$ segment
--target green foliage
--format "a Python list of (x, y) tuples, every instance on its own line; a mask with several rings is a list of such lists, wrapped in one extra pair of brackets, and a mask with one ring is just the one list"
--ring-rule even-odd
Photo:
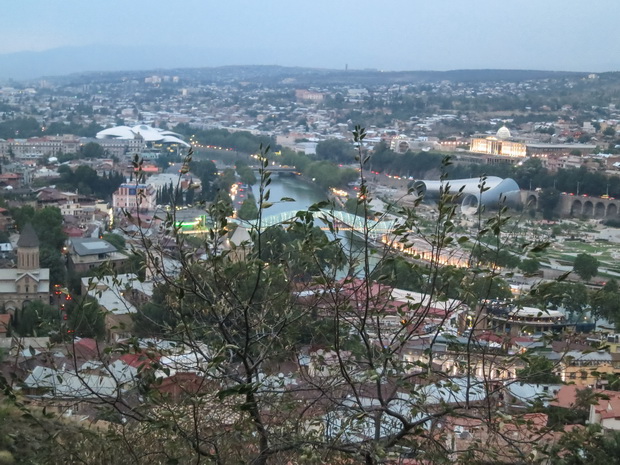
[(111, 463), (122, 463), (124, 459), (115, 446), (110, 448), (110, 443), (101, 436), (92, 430), (84, 429), (75, 422), (51, 414), (49, 410), (37, 408), (25, 409), (23, 405), (14, 406), (4, 402), (0, 408), (0, 465), (30, 465), (34, 464), (61, 465), (76, 463), (87, 463), (99, 465)]
[(72, 300), (67, 309), (68, 319), (65, 326), (71, 331), (73, 336), (99, 339), (103, 339), (105, 335), (105, 316), (104, 311), (95, 298), (88, 296), (82, 296), (80, 299)]
[(575, 318), (581, 316), (587, 308), (589, 304), (589, 295), (586, 288), (583, 284), (579, 283), (561, 282), (553, 281), (542, 284), (530, 295), (521, 300), (523, 305), (529, 305), (541, 308), (547, 308), (550, 306), (553, 308), (564, 307)]
[(347, 141), (336, 139), (328, 139), (318, 143), (316, 149), (316, 154), (318, 158), (331, 161), (337, 163), (345, 163), (347, 164), (354, 163), (356, 154), (353, 147), (349, 141)]
[(526, 383), (543, 384), (557, 384), (561, 382), (560, 376), (555, 373), (556, 367), (552, 361), (542, 356), (530, 356), (527, 361), (528, 363), (526, 367), (517, 371), (517, 379), (522, 382)]
[(40, 268), (48, 268), (50, 271), (50, 283), (52, 286), (56, 284), (64, 286), (66, 282), (67, 278), (66, 274), (67, 272), (65, 264), (65, 259), (59, 250), (56, 250), (49, 247), (42, 247), (40, 250)]
[(166, 186), (160, 187), (156, 193), (156, 201), (158, 205), (180, 206), (184, 205), (183, 198), (183, 192), (180, 186), (171, 183)]
[(548, 427), (555, 429), (562, 429), (567, 425), (585, 425), (588, 418), (589, 410), (567, 408), (550, 405), (549, 406), (540, 410), (548, 415)]
[(604, 318), (611, 322), (615, 323), (616, 328), (620, 328), (620, 294), (616, 280), (610, 279), (602, 289), (594, 292), (590, 295), (590, 299), (591, 311), (595, 316)]
[(254, 199), (252, 198), (246, 198), (237, 213), (238, 217), (243, 220), (254, 220), (258, 218), (258, 208)]
[(88, 143), (80, 147), (80, 153), (83, 158), (105, 158), (107, 154), (104, 148), (99, 144), (95, 142), (88, 142)]
[(48, 336), (53, 333), (58, 333), (60, 329), (60, 313), (58, 309), (39, 301), (32, 301), (15, 314), (13, 330), (20, 336), (24, 337), (28, 336), (43, 337)]
[(241, 162), (237, 162), (236, 167), (236, 171), (242, 183), (250, 186), (255, 184), (257, 180), (253, 170), (246, 164)]
[(96, 171), (88, 166), (83, 165), (78, 167), (73, 171), (66, 165), (62, 165), (58, 170), (61, 177), (58, 183), (59, 188), (70, 190), (75, 190), (84, 195), (91, 195), (107, 199), (111, 199), (113, 193), (125, 179), (123, 175), (119, 173), (113, 173), (106, 175), (99, 176)]
[(473, 258), (478, 259), (481, 263), (490, 265), (495, 267), (512, 268), (518, 268), (521, 264), (521, 260), (516, 254), (504, 248), (492, 248), (480, 243), (480, 246), (475, 247), (472, 253)]
[(38, 235), (40, 243), (40, 267), (50, 269), (50, 278), (51, 284), (64, 284), (66, 281), (66, 270), (64, 260), (60, 252), (66, 239), (66, 235), (63, 230), (63, 220), (62, 215), (59, 209), (55, 207), (46, 207), (42, 209), (36, 210), (30, 206), (26, 206), (19, 208), (15, 208), (11, 211), (18, 230), (22, 230), (26, 224), (30, 222)]
[(222, 173), (216, 184), (217, 184), (218, 189), (229, 193), (230, 188), (236, 181), (236, 175), (234, 169), (226, 168)]
[(0, 122), (0, 138), (4, 139), (23, 138), (28, 138), (38, 136), (42, 134), (41, 126), (34, 117), (19, 117)]
[(124, 250), (125, 248), (126, 242), (124, 237), (120, 235), (113, 233), (105, 233), (102, 238), (106, 241), (112, 245), (118, 249), (116, 250)]
[(328, 239), (327, 235), (318, 227), (311, 225), (294, 224), (290, 229), (285, 229), (279, 225), (268, 228), (262, 233), (260, 250), (256, 250), (258, 257), (266, 263), (277, 264), (285, 267), (287, 276), (291, 279), (306, 281), (321, 275), (322, 270), (332, 267), (338, 268), (343, 265), (345, 259), (339, 247)]
[(169, 169), (170, 165), (181, 162), (182, 160), (181, 156), (175, 152), (169, 152), (165, 152), (160, 154), (156, 161), (157, 166), (164, 170)]
[(479, 276), (475, 278), (471, 284), (471, 290), (474, 296), (478, 296), (478, 300), (491, 298), (494, 299), (504, 300), (512, 298), (512, 293), (509, 284), (503, 279), (497, 276), (489, 275), (487, 276)]
[(325, 189), (332, 187), (342, 186), (357, 179), (358, 175), (356, 171), (352, 169), (339, 169), (329, 162), (313, 162), (306, 166), (303, 172), (304, 175), (313, 180), (316, 184)]
[(402, 257), (391, 257), (387, 260), (382, 261), (380, 265), (373, 270), (372, 278), (380, 282), (402, 289), (417, 292), (423, 291), (427, 281), (427, 276), (424, 267), (413, 263)]
[(263, 136), (255, 136), (249, 132), (243, 131), (239, 131), (231, 133), (224, 129), (216, 129), (202, 130), (190, 127), (187, 123), (181, 123), (173, 128), (174, 131), (182, 134), (187, 137), (194, 136), (197, 141), (202, 145), (219, 147), (223, 149), (231, 149), (248, 154), (254, 153), (259, 145), (275, 147), (276, 145), (272, 137)]
[(575, 428), (561, 436), (560, 440), (549, 450), (550, 465), (616, 465), (620, 464), (620, 432), (611, 430), (604, 430), (598, 425), (589, 425), (583, 428)]
[(210, 160), (197, 160), (192, 163), (191, 168), (191, 172), (197, 176), (201, 180), (202, 194), (202, 199), (207, 200), (213, 200), (216, 190), (214, 186), (218, 178), (218, 171), (215, 164)]
[[(423, 179), (428, 176), (436, 176), (442, 169), (442, 165), (443, 155), (431, 152), (416, 152), (408, 151), (403, 154), (398, 154), (390, 149), (387, 144), (382, 142), (375, 147), (367, 169), (408, 177)], [(447, 172), (452, 171), (452, 168), (448, 167)]]
[(145, 256), (143, 252), (135, 250), (128, 253), (128, 258), (126, 262), (118, 268), (118, 273), (132, 273), (138, 276), (138, 279), (142, 281), (146, 279), (146, 273)]
[(540, 262), (535, 258), (529, 258), (521, 261), (519, 265), (519, 269), (525, 273), (528, 274), (533, 274), (538, 272), (540, 268)]
[(551, 188), (544, 188), (540, 193), (538, 199), (538, 204), (539, 208), (542, 212), (544, 219), (548, 220), (552, 220), (556, 215), (555, 211), (560, 199), (560, 193), (558, 190)]
[(154, 287), (153, 299), (149, 302), (140, 307), (140, 311), (132, 315), (134, 325), (133, 329), (135, 334), (140, 337), (169, 337), (174, 333), (174, 329), (181, 320), (180, 315), (172, 309), (166, 304), (166, 296), (170, 294), (173, 290), (168, 286), (163, 284)]
[[(303, 154), (284, 149), (280, 162), (284, 165), (293, 166), (308, 178), (313, 180), (316, 184), (325, 189), (332, 187), (344, 187), (347, 183), (358, 180), (359, 173), (355, 169), (339, 167), (334, 163), (327, 161), (315, 161), (309, 157)], [(355, 158), (351, 158), (348, 162), (353, 163)]]
[(594, 257), (590, 255), (585, 253), (581, 253), (576, 256), (573, 266), (573, 271), (577, 274), (583, 279), (587, 281), (595, 277), (598, 273), (599, 261)]

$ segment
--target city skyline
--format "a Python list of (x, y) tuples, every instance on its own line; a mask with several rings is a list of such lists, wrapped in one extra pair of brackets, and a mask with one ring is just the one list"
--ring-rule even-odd
[(0, 34), (0, 63), (24, 62), (29, 64), (27, 72), (5, 70), (2, 77), (37, 76), (37, 60), (46, 75), (45, 61), (49, 55), (71, 60), (72, 54), (97, 54), (90, 63), (77, 58), (66, 72), (123, 70), (144, 68), (205, 67), (228, 65), (272, 65), (384, 70), (525, 69), (602, 72), (620, 70), (620, 59), (609, 52), (608, 44), (616, 43), (620, 35), (613, 21), (620, 6), (610, 0), (598, 1), (595, 8), (585, 9), (582, 1), (547, 0), (544, 4), (530, 0), (519, 0), (508, 3), (480, 0), (474, 4), (452, 0), (434, 4), (395, 0), (379, 7), (367, 0), (334, 2), (318, 0), (310, 4), (297, 1), (272, 0), (266, 5), (240, 0), (212, 4), (191, 0), (172, 6), (161, 1), (123, 3), (118, 0), (107, 1), (105, 6), (69, 0), (59, 4), (33, 2), (14, 4), (4, 10), (4, 27)]

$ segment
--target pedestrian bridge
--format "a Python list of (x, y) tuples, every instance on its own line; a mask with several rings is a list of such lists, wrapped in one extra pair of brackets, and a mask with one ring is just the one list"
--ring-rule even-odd
[[(388, 220), (382, 221), (370, 219), (366, 220), (362, 217), (344, 211), (324, 209), (318, 211), (313, 213), (318, 222), (323, 223), (320, 229), (329, 230), (328, 222), (332, 222), (337, 229), (341, 231), (347, 231), (364, 232), (364, 224), (368, 229), (369, 235), (371, 239), (378, 240), (384, 235), (392, 232), (395, 227), (395, 220)], [(297, 215), (297, 211), (289, 211), (278, 214), (264, 217), (261, 223), (261, 229), (265, 229), (272, 226), (285, 224), (292, 221)], [(250, 223), (255, 227), (257, 226), (256, 221)]]

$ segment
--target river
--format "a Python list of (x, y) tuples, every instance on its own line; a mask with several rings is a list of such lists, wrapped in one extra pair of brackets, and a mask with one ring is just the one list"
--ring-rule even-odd
[[(268, 188), (270, 191), (270, 197), (269, 202), (274, 203), (270, 208), (264, 212), (265, 217), (291, 211), (307, 210), (313, 204), (322, 201), (327, 200), (327, 196), (319, 187), (302, 180), (296, 176), (288, 176), (272, 175), (272, 181)], [(252, 188), (253, 193), (257, 201), (259, 197), (259, 185), (255, 184)], [(295, 200), (292, 202), (280, 202), (280, 199), (288, 197)]]
[[(327, 194), (318, 187), (296, 176), (286, 176), (272, 175), (272, 182), (268, 187), (270, 191), (270, 195), (269, 202), (274, 203), (264, 214), (264, 218), (275, 215), (291, 211), (307, 210), (312, 205), (318, 202), (327, 200)], [(349, 259), (357, 262), (361, 259), (361, 255), (363, 251), (363, 241), (360, 239), (351, 235), (352, 233), (348, 231), (343, 231), (337, 234), (345, 252)], [(361, 271), (359, 264), (355, 265), (354, 264), (352, 269), (344, 269), (337, 273), (337, 278), (344, 278), (347, 274), (352, 273), (358, 275)], [(371, 257), (371, 270), (381, 258), (381, 254), (373, 254)], [(258, 201), (259, 188), (258, 184), (252, 186), (252, 190), (257, 201)], [(292, 202), (280, 202), (280, 199), (287, 197), (295, 200)]]

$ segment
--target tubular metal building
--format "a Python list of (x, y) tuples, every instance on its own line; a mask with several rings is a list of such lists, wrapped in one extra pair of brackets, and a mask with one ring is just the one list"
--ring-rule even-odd
[(497, 208), (503, 205), (515, 207), (521, 203), (520, 189), (516, 182), (512, 179), (508, 178), (505, 179), (493, 176), (484, 179), (483, 185), (481, 178), (476, 178), (436, 181), (419, 180), (414, 183), (414, 187), (416, 195), (431, 198), (439, 196), (441, 191), (445, 191), (449, 187), (450, 192), (454, 193), (461, 192), (460, 197), (462, 211), (466, 214), (475, 214), (481, 206), (486, 209), (490, 209)]

